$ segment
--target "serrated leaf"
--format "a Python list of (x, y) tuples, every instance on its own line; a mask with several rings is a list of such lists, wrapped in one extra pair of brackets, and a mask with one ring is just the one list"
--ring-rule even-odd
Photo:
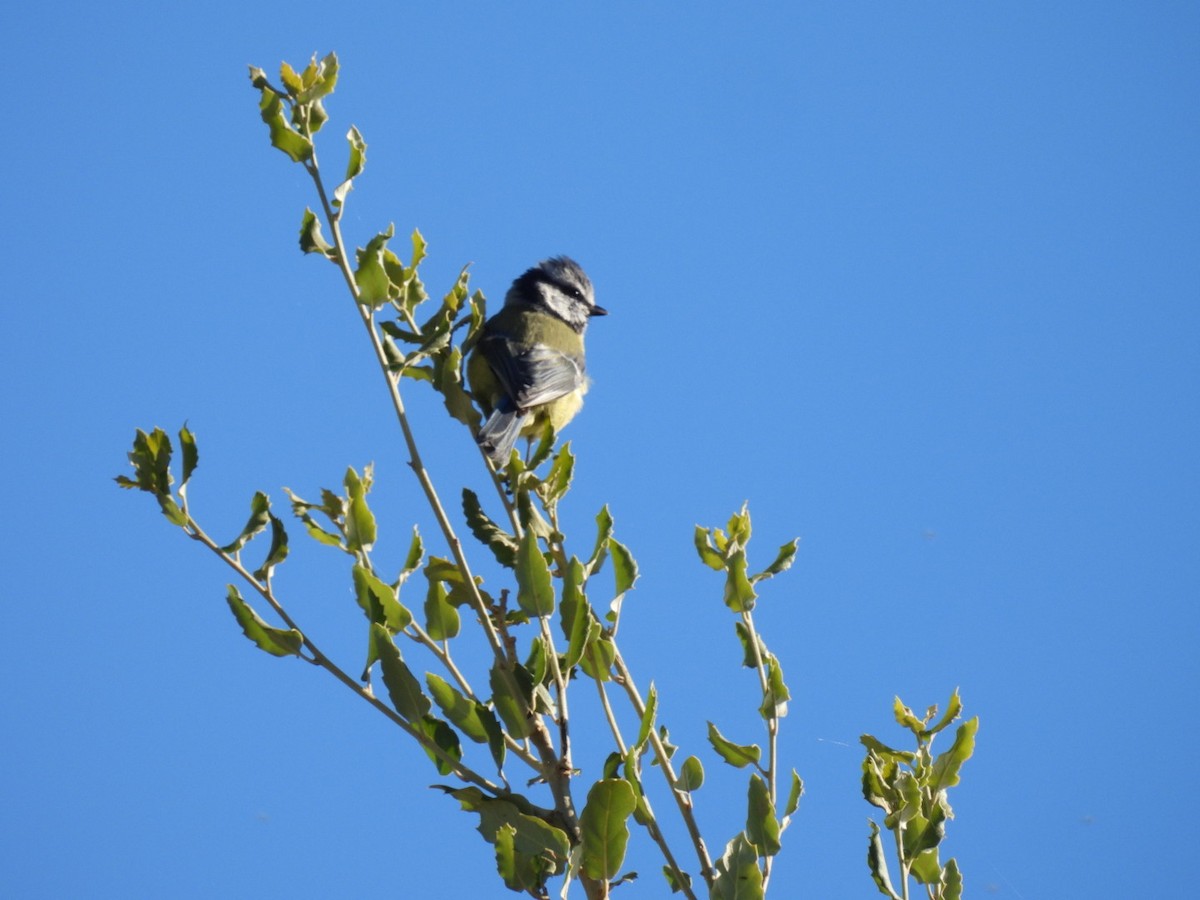
[(871, 735), (865, 734), (860, 736), (860, 742), (881, 757), (911, 763), (916, 759), (916, 753), (909, 751), (897, 750), (883, 743)]
[(492, 552), (499, 564), (507, 568), (515, 568), (518, 543), (512, 535), (498, 526), (483, 510), (477, 494), (468, 488), (463, 488), (462, 503), (465, 517), (472, 534)]
[(248, 520), (238, 537), (228, 544), (220, 548), (222, 553), (231, 554), (236, 554), (254, 537), (266, 529), (270, 520), (270, 507), (268, 497), (261, 491), (254, 494), (251, 501), (251, 512)]
[(724, 571), (727, 566), (724, 557), (713, 548), (709, 531), (698, 525), (694, 529), (694, 544), (701, 560), (704, 564), (717, 571)]
[(421, 690), (420, 684), (403, 660), (399, 649), (384, 626), (372, 622), (371, 631), (376, 655), (381, 664), (383, 679), (393, 706), (400, 715), (413, 724), (428, 714), (431, 708), (430, 700)]
[(757, 773), (752, 773), (748, 790), (748, 810), (745, 834), (760, 856), (774, 856), (780, 851), (780, 828), (766, 783)]
[(800, 539), (796, 538), (780, 547), (775, 559), (767, 568), (750, 579), (753, 584), (761, 580), (768, 579), (787, 570), (792, 565), (797, 552)]
[(552, 505), (558, 502), (568, 492), (573, 476), (575, 458), (571, 452), (569, 443), (562, 446), (556, 455), (544, 482), (542, 486), (546, 503)]
[(355, 272), (355, 280), (359, 291), (358, 302), (372, 308), (378, 308), (388, 301), (391, 283), (383, 264), (382, 255), (387, 243), (394, 236), (394, 227), (390, 224), (387, 230), (374, 236), (363, 249), (357, 251), (357, 268)]
[(306, 207), (299, 232), (299, 246), (303, 253), (318, 253), (326, 256), (330, 255), (334, 248), (324, 237), (321, 224), (319, 220), (311, 209)]
[(548, 565), (540, 549), (537, 537), (532, 530), (525, 530), (518, 545), (515, 573), (518, 586), (518, 604), (521, 610), (532, 617), (548, 616), (553, 614), (555, 607), (554, 590)]
[(937, 849), (933, 848), (917, 854), (912, 860), (910, 868), (910, 873), (919, 884), (941, 884), (941, 869)]
[(743, 834), (738, 834), (727, 846), (724, 854), (716, 861), (714, 878), (709, 895), (710, 900), (763, 900), (764, 892), (762, 881), (762, 873), (758, 866), (758, 855), (756, 850)]
[(724, 602), (732, 611), (740, 613), (752, 611), (757, 595), (747, 575), (747, 562), (744, 549), (738, 548), (728, 558), (726, 583), (724, 593)]
[(657, 691), (655, 685), (651, 682), (645, 706), (641, 716), (638, 735), (633, 747), (633, 751), (640, 751), (648, 739), (655, 725), (655, 720), (657, 709)]
[(607, 881), (617, 874), (624, 859), (629, 834), (627, 820), (636, 806), (636, 796), (631, 786), (623, 779), (604, 779), (595, 783), (589, 792), (585, 806), (580, 816), (581, 844), (581, 867), (590, 878)]
[[(760, 636), (756, 635), (757, 641), (751, 640), (751, 633), (745, 622), (738, 620), (735, 624), (735, 631), (743, 650), (743, 667), (750, 668), (757, 668), (759, 661), (767, 659), (770, 655)], [(755, 647), (757, 643), (758, 655), (755, 654)]]
[(284, 115), (284, 106), (282, 98), (273, 90), (264, 85), (261, 89), (260, 106), (260, 115), (264, 123), (268, 126), (272, 145), (286, 154), (294, 162), (308, 161), (312, 157), (313, 147), (311, 141), (295, 130)]
[(960, 716), (963, 708), (962, 701), (958, 689), (956, 688), (947, 704), (947, 708), (945, 712), (936, 724), (926, 729), (926, 733), (931, 734), (936, 734), (942, 731)]
[(604, 505), (595, 518), (597, 525), (597, 538), (593, 552), (585, 567), (588, 577), (598, 573), (607, 555), (608, 548), (614, 525), (613, 519), (607, 505)]
[(956, 859), (952, 858), (944, 865), (942, 877), (942, 889), (939, 900), (961, 900), (963, 889), (963, 878), (958, 866)]
[(961, 724), (956, 731), (955, 738), (950, 748), (936, 757), (932, 767), (930, 788), (935, 791), (945, 790), (959, 783), (960, 779), (959, 773), (963, 764), (973, 755), (979, 722), (977, 716)]
[(916, 717), (915, 713), (903, 703), (899, 697), (895, 695), (894, 699), (893, 710), (895, 719), (898, 724), (909, 729), (915, 734), (920, 734), (924, 728), (924, 723)]
[(764, 719), (781, 718), (787, 715), (787, 702), (790, 698), (790, 693), (783, 679), (782, 670), (777, 658), (773, 655), (767, 655), (765, 662), (767, 673), (767, 686), (764, 692), (764, 698), (759, 710)]
[(245, 636), (266, 652), (274, 656), (299, 656), (303, 641), (302, 633), (294, 629), (280, 629), (269, 626), (243, 599), (235, 586), (227, 585), (227, 601)]
[(708, 739), (713, 748), (724, 761), (738, 768), (758, 763), (761, 757), (761, 750), (756, 744), (740, 745), (730, 741), (721, 734), (711, 720), (708, 724)]
[(377, 535), (375, 518), (365, 499), (370, 487), (370, 466), (365, 469), (362, 477), (351, 467), (348, 467), (344, 480), (347, 496), (345, 516), (346, 542), (351, 550), (369, 551), (375, 542)]
[(689, 756), (682, 764), (675, 787), (679, 790), (691, 792), (699, 789), (704, 784), (704, 770), (701, 762), (696, 756)]
[(335, 189), (333, 200), (335, 206), (339, 207), (343, 204), (345, 196), (352, 188), (353, 180), (361, 174), (365, 166), (367, 146), (360, 132), (355, 126), (351, 126), (346, 136), (349, 147), (349, 152), (346, 172), (343, 182)]
[(414, 524), (413, 531), (413, 535), (405, 561), (401, 576), (402, 581), (406, 579), (408, 575), (420, 568), (422, 562), (424, 558), (424, 549), (422, 540), (418, 529)]
[(748, 543), (751, 537), (751, 521), (747, 503), (744, 503), (739, 512), (732, 515), (727, 524), (729, 540), (736, 542), (744, 548)]

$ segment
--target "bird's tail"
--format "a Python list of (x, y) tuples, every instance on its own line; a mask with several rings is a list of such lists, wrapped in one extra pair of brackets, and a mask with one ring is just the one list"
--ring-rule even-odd
[(495, 465), (504, 466), (508, 460), (529, 414), (513, 408), (505, 408), (506, 404), (495, 409), (481, 427), (478, 436), (478, 442)]

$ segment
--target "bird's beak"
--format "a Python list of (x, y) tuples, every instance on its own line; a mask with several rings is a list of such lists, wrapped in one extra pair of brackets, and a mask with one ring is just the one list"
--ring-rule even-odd
[(604, 308), (599, 306), (592, 306), (589, 310), (589, 316), (600, 316), (607, 315), (608, 311)]

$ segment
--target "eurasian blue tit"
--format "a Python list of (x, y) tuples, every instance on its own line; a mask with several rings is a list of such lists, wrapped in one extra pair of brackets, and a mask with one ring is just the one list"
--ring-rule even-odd
[(569, 258), (560, 256), (544, 260), (515, 280), (506, 295), (503, 309), (484, 324), (481, 335), (468, 363), (467, 376), (471, 391), (487, 416), (478, 434), (478, 442), (495, 465), (507, 464), (518, 437), (538, 434), (548, 419), (556, 433), (579, 411), (590, 382), (586, 374), (583, 336), (590, 317), (608, 313), (595, 303), (593, 286), (581, 267)]

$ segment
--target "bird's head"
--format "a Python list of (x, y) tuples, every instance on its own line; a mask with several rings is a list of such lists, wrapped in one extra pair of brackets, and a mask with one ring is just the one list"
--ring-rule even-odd
[(544, 310), (564, 321), (579, 333), (584, 331), (590, 316), (607, 315), (607, 310), (595, 304), (593, 284), (578, 263), (564, 255), (544, 260), (518, 277), (506, 295), (505, 305), (518, 304)]

